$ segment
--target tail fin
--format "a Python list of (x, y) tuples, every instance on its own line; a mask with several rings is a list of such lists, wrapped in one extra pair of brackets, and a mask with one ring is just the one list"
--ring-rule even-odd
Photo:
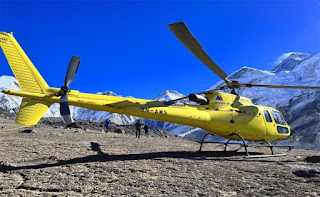
[[(12, 34), (8, 33), (0, 32), (0, 45), (13, 72), (20, 85), (21, 89), (26, 92), (41, 93), (45, 93), (46, 89), (49, 87), (33, 64), (25, 53)], [(38, 123), (38, 122), (50, 106), (52, 103), (44, 101), (34, 100), (27, 98), (23, 98), (18, 115), (15, 122), (28, 126), (34, 125)]]
[(13, 72), (20, 85), (21, 89), (24, 91), (38, 93), (43, 93), (49, 87), (33, 64), (23, 50), (12, 34), (8, 33), (0, 32), (0, 45)]

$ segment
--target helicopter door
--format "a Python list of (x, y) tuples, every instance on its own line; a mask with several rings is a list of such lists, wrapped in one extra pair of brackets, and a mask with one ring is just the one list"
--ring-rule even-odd
[(273, 133), (275, 125), (271, 117), (270, 113), (266, 110), (264, 110), (265, 120), (266, 126), (266, 130), (267, 134), (269, 134)]

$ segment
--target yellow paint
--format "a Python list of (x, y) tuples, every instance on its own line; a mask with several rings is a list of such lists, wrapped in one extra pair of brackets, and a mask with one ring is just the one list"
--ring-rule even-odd
[(0, 132), (5, 132), (10, 131), (17, 130), (25, 128), (27, 128), (27, 126), (20, 126), (22, 127), (17, 127), (3, 130), (0, 130)]
[(26, 126), (29, 126), (37, 124), (52, 103), (52, 102), (37, 100), (32, 99), (28, 98), (23, 98), (18, 115), (17, 114), (16, 122), (22, 124)]
[(0, 45), (9, 64), (16, 78), (19, 82), (20, 87), (24, 91), (31, 92), (44, 93), (43, 89), (49, 88), (47, 84), (35, 67), (23, 50), (15, 39), (12, 34), (0, 32)]
[[(87, 108), (92, 110), (105, 111), (135, 116), (168, 122), (192, 126), (201, 128), (215, 135), (230, 139), (239, 140), (236, 136), (230, 137), (231, 132), (239, 134), (249, 141), (268, 140), (276, 140), (290, 136), (290, 129), (287, 124), (281, 126), (289, 129), (287, 134), (281, 134), (277, 132), (277, 127), (282, 125), (277, 125), (273, 119), (272, 124), (267, 125), (263, 110), (274, 111), (278, 111), (270, 107), (253, 105), (250, 99), (226, 93), (219, 92), (215, 92), (205, 95), (210, 102), (206, 105), (171, 104), (164, 102), (151, 100), (112, 96), (82, 93), (78, 91), (72, 90), (68, 95), (70, 105)], [(23, 116), (30, 121), (18, 121), (24, 124), (36, 124), (50, 104), (59, 102), (59, 97), (55, 96), (59, 93), (59, 88), (48, 87), (46, 83), (11, 34), (4, 33), (0, 33), (0, 45), (5, 54), (15, 53), (15, 56), (6, 55), (12, 70), (16, 70), (15, 74), (20, 84), (24, 84), (22, 90), (24, 91), (4, 90), (2, 93), (28, 98), (27, 102), (37, 107), (23, 107), (26, 103), (22, 103), (22, 110), (27, 109)], [(15, 65), (16, 58), (22, 59), (19, 65)], [(32, 86), (25, 82), (25, 77), (32, 82)], [(36, 116), (34, 111), (39, 112)], [(17, 120), (20, 118), (18, 114)]]

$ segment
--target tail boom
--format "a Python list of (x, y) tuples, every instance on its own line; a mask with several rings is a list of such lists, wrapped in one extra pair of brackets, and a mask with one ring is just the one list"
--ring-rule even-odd
[[(185, 107), (169, 106), (163, 103), (164, 102), (150, 100), (111, 96), (80, 93), (77, 91), (71, 91), (69, 95), (69, 104), (75, 106), (82, 107), (93, 110), (100, 111), (106, 111), (112, 113), (117, 113), (129, 115), (162, 121), (188, 125), (202, 128), (206, 128), (210, 120), (210, 116), (209, 113), (201, 111), (196, 108), (192, 107)], [(51, 103), (59, 103), (60, 97), (52, 95), (48, 95), (36, 93), (23, 92), (11, 90), (4, 90), (3, 93), (17, 96), (30, 98), (35, 100), (44, 101)], [(190, 110), (192, 110), (192, 114), (190, 114)]]

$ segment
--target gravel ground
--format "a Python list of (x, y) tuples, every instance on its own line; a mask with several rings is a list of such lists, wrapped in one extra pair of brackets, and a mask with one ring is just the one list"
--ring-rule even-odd
[[(202, 152), (197, 152), (200, 144), (177, 137), (172, 136), (162, 131), (151, 131), (151, 136), (142, 135), (139, 139), (134, 136), (134, 128), (129, 126), (123, 127), (112, 125), (114, 131), (121, 127), (127, 134), (121, 134), (112, 132), (106, 133), (98, 125), (98, 129), (89, 129), (85, 127), (76, 129), (66, 129), (55, 123), (47, 123), (54, 120), (46, 120), (41, 124), (28, 130), (24, 129), (0, 132), (0, 196), (320, 196), (320, 152), (301, 150), (293, 150), (287, 157), (256, 159), (243, 159), (243, 150), (236, 152), (222, 152), (223, 146), (215, 144), (206, 144)], [(0, 118), (0, 130), (17, 127), (13, 120)], [(250, 148), (250, 151), (257, 154), (267, 152), (260, 148)], [(91, 122), (90, 125), (99, 124)]]

